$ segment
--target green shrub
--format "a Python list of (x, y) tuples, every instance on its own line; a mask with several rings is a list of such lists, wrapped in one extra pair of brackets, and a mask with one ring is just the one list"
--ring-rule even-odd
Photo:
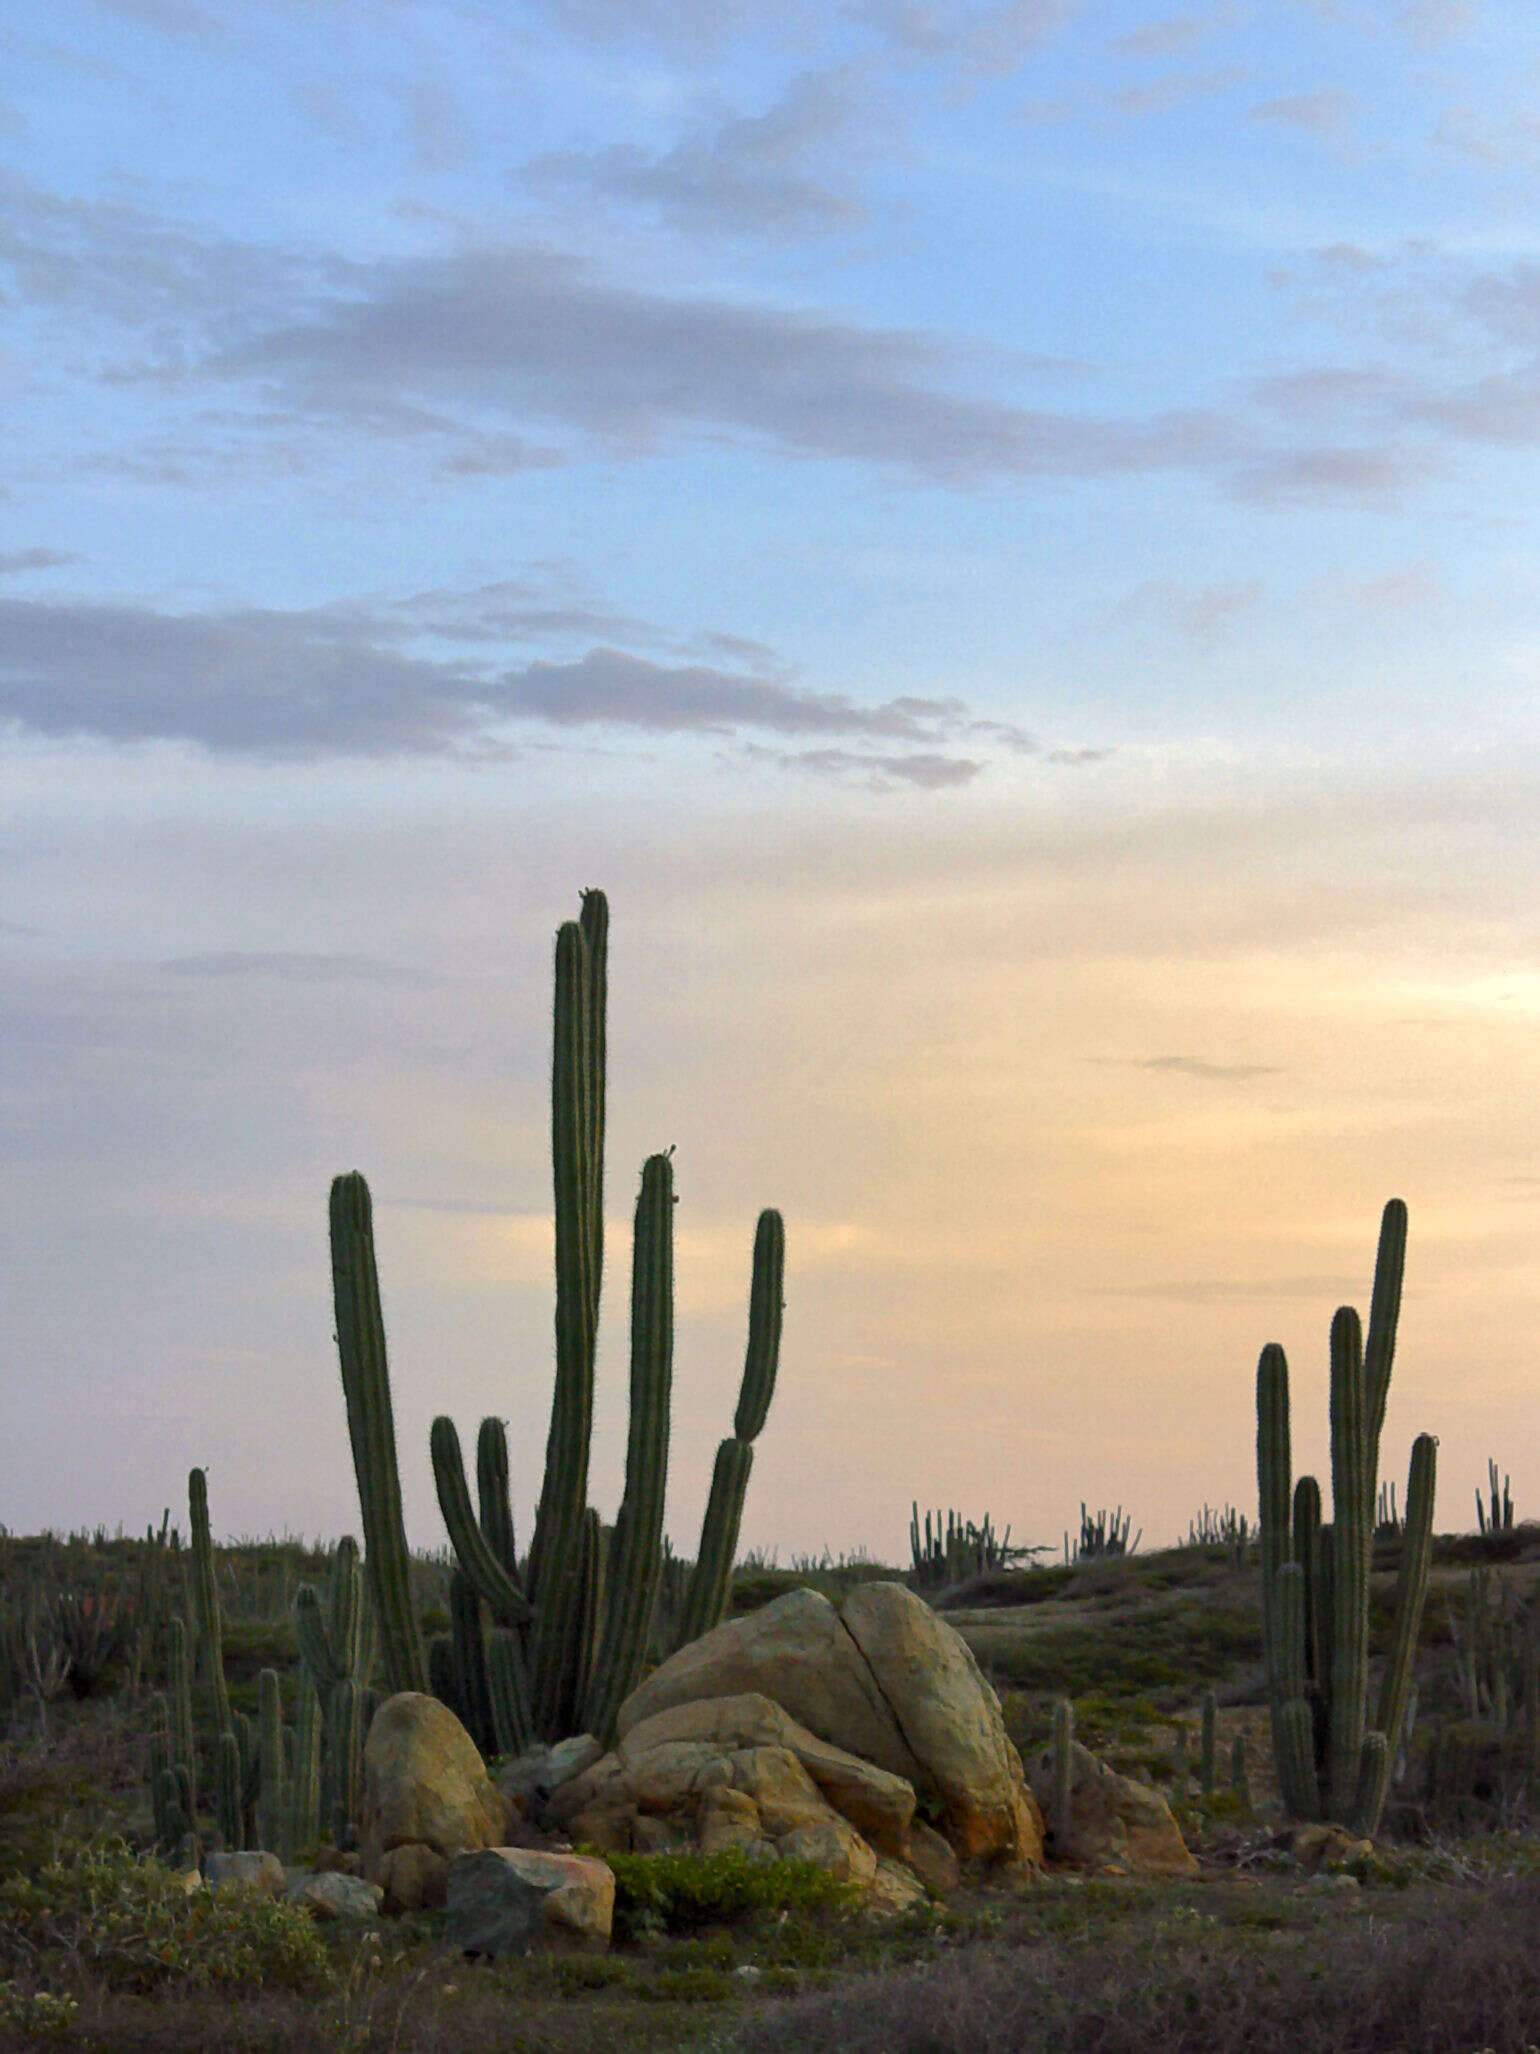
[(673, 1931), (742, 1920), (757, 1914), (786, 1911), (844, 1912), (855, 1908), (859, 1892), (811, 1863), (787, 1861), (756, 1861), (737, 1848), (709, 1854), (682, 1851), (651, 1854), (601, 1853), (616, 1875), (616, 1915), (623, 1926), (651, 1923)]
[(0, 1968), (57, 1960), (89, 1971), (114, 1988), (143, 1993), (175, 1986), (251, 1990), (264, 1985), (316, 1990), (332, 1980), (326, 1953), (307, 1911), (248, 1891), (186, 1893), (179, 1877), (157, 1860), (140, 1861), (122, 1840), (108, 1839), (64, 1851), (31, 1876), (15, 1875), (0, 1883)]
[(13, 1983), (0, 1981), (0, 2033), (20, 2039), (66, 2038), (73, 2034), (79, 2008), (77, 2001), (71, 1997), (40, 1990), (27, 1993), (17, 1988)]

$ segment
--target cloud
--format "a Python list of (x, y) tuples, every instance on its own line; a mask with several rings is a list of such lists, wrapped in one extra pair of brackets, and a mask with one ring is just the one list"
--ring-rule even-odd
[[(956, 487), (1004, 476), (1095, 476), (1209, 464), (1234, 449), (1235, 430), (1215, 415), (1180, 411), (1123, 423), (1035, 410), (950, 389), (960, 353), (940, 337), (713, 299), (680, 299), (608, 283), (577, 258), (548, 249), (521, 246), (377, 267), (369, 288), (322, 314), (205, 358), (198, 377), (261, 380), (283, 409), (374, 434), (423, 433), (422, 407), (451, 409), (429, 420), (473, 437), (512, 415), (559, 423), (617, 456), (645, 456), (670, 436), (725, 433), (796, 456), (878, 463)], [(162, 375), (175, 384), (191, 375), (174, 365)]]
[(226, 614), (171, 614), (120, 603), (56, 603), (0, 600), (0, 717), (27, 734), (118, 742), (181, 741), (212, 752), (268, 758), (453, 754), (483, 745), (508, 726), (607, 727), (659, 735), (760, 733), (791, 737), (861, 737), (928, 745), (917, 754), (836, 759), (817, 750), (798, 760), (809, 770), (864, 768), (888, 778), (934, 787), (967, 781), (979, 766), (932, 752), (936, 744), (967, 725), (968, 709), (960, 700), (902, 696), (874, 706), (800, 688), (783, 678), (697, 663), (658, 663), (602, 644), (571, 660), (536, 659), (516, 666), (402, 653), (399, 620), (358, 606), (285, 613), (252, 609)]
[(1244, 83), (1249, 75), (1244, 66), (1228, 65), (1203, 73), (1175, 73), (1145, 84), (1117, 89), (1107, 96), (1108, 103), (1119, 113), (1135, 117), (1166, 112), (1192, 99), (1218, 97)]
[(394, 986), (418, 986), (438, 981), (366, 956), (288, 951), (269, 952), (232, 950), (207, 952), (165, 959), (157, 967), (179, 976), (216, 979), (260, 977), (301, 984), (359, 981)]
[(664, 666), (603, 646), (572, 662), (537, 661), (506, 675), (498, 702), (516, 715), (534, 716), (560, 726), (613, 723), (668, 732), (716, 732), (740, 726), (785, 733), (857, 733), (921, 739), (960, 721), (966, 712), (961, 702), (902, 698), (871, 708), (858, 707), (841, 695), (806, 693), (774, 680), (735, 676), (703, 666)]
[(1347, 504), (1374, 510), (1395, 505), (1407, 488), (1426, 479), (1435, 468), (1432, 456), (1424, 450), (1388, 446), (1376, 448), (1322, 448), (1302, 450), (1269, 457), (1234, 474), (1230, 488), (1236, 499), (1265, 507)]
[(1211, 34), (1220, 23), (1214, 16), (1181, 15), (1154, 22), (1114, 39), (1110, 47), (1116, 55), (1138, 58), (1175, 55), (1191, 48)]
[(35, 547), (0, 553), (0, 575), (12, 575), (31, 571), (51, 569), (81, 562), (82, 558), (78, 554), (42, 547)]
[(1006, 0), (1002, 6), (959, 5), (956, 0), (864, 0), (859, 10), (862, 18), (883, 30), (900, 50), (922, 59), (948, 58), (979, 74), (1003, 75), (1013, 72), (1075, 11), (1071, 0)]
[(927, 790), (941, 790), (969, 784), (985, 766), (976, 760), (921, 751), (900, 756), (826, 748), (794, 752), (771, 751), (751, 744), (748, 754), (776, 762), (783, 769), (805, 772), (840, 782), (856, 781), (877, 792), (887, 792), (902, 784)]
[(1151, 580), (1137, 585), (1113, 611), (1113, 620), (1137, 621), (1155, 619), (1194, 640), (1207, 640), (1244, 615), (1254, 610), (1261, 600), (1263, 588), (1259, 580), (1220, 583), (1193, 589), (1168, 580)]
[(540, 188), (577, 190), (647, 207), (670, 224), (686, 230), (740, 234), (796, 235), (858, 225), (867, 218), (865, 207), (811, 174), (808, 163), (842, 143), (847, 147), (858, 95), (858, 73), (848, 68), (838, 72), (804, 73), (766, 113), (703, 123), (663, 153), (635, 143), (619, 143), (599, 151), (546, 153), (524, 165), (522, 176)]
[(1350, 128), (1357, 104), (1354, 95), (1342, 89), (1326, 88), (1308, 92), (1280, 97), (1259, 104), (1250, 110), (1250, 120), (1302, 128), (1322, 137), (1340, 137)]
[(1164, 1055), (1151, 1058), (1133, 1060), (1129, 1066), (1152, 1071), (1176, 1073), (1203, 1080), (1243, 1082), (1259, 1077), (1283, 1074), (1276, 1066), (1249, 1064), (1220, 1064), (1184, 1055)]

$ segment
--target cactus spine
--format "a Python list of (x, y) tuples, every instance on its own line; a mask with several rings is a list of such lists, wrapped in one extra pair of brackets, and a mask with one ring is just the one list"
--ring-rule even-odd
[(1330, 1402), (1333, 1523), (1321, 1526), (1319, 1489), (1305, 1476), (1291, 1492), (1287, 1363), (1276, 1343), (1263, 1348), (1257, 1371), (1257, 1441), (1264, 1654), (1268, 1675), (1275, 1762), (1286, 1807), (1297, 1818), (1329, 1817), (1371, 1836), (1378, 1828), (1405, 1709), (1427, 1584), (1436, 1465), (1433, 1437), (1419, 1436), (1412, 1451), (1393, 1644), (1384, 1672), (1374, 1727), (1368, 1727), (1368, 1601), (1372, 1565), (1378, 1457), (1399, 1315), (1407, 1227), (1405, 1205), (1392, 1199), (1382, 1218), (1367, 1341), (1352, 1307), (1341, 1307), (1332, 1321)]
[(338, 1348), (365, 1539), (367, 1567), (379, 1622), (387, 1678), (391, 1692), (427, 1690), (427, 1670), (424, 1649), (411, 1606), (410, 1563), (404, 1528), (384, 1332), (372, 1231), (372, 1206), (365, 1178), (355, 1172), (335, 1178), (330, 1194), (330, 1232)]

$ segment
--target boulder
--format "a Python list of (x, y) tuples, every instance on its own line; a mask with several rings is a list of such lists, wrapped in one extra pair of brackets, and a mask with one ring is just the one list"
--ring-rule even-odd
[(383, 1907), (384, 1892), (380, 1885), (339, 1871), (300, 1871), (290, 1876), (286, 1893), (288, 1901), (302, 1905), (319, 1922), (366, 1920), (378, 1916)]
[(673, 1706), (633, 1725), (615, 1751), (622, 1762), (633, 1763), (649, 1750), (672, 1741), (708, 1741), (729, 1749), (776, 1747), (791, 1752), (832, 1809), (851, 1822), (875, 1848), (903, 1859), (915, 1810), (915, 1793), (912, 1783), (816, 1736), (763, 1693), (745, 1693)]
[(415, 1841), (391, 1848), (381, 1858), (373, 1879), (382, 1889), (382, 1910), (391, 1915), (438, 1909), (444, 1905), (449, 1860), (434, 1848)]
[(537, 1810), (563, 1785), (592, 1766), (605, 1752), (593, 1735), (572, 1736), (552, 1746), (536, 1746), (526, 1751), (504, 1766), (498, 1778), (498, 1785), (505, 1799), (514, 1801), (521, 1813)]
[[(1151, 1787), (1116, 1772), (1078, 1743), (1073, 1743), (1069, 1827), (1066, 1845), (1052, 1841), (1049, 1850), (1055, 1860), (1078, 1867), (1128, 1874), (1186, 1875), (1197, 1868), (1165, 1799)], [(1051, 1807), (1054, 1775), (1052, 1749), (1046, 1749), (1032, 1759), (1030, 1778), (1040, 1805)]]
[(617, 1729), (623, 1740), (635, 1726), (668, 1708), (701, 1700), (755, 1693), (771, 1700), (812, 1733), (914, 1785), (922, 1772), (863, 1656), (830, 1601), (812, 1588), (790, 1592), (747, 1617), (729, 1620), (674, 1653), (621, 1705)]
[[(908, 1587), (890, 1581), (861, 1584), (846, 1597), (840, 1618), (857, 1645), (941, 1806), (941, 1831), (962, 1858), (1015, 1853), (1024, 1830), (1017, 1803), (1022, 1786), (1020, 1764), (1006, 1735), (999, 1700), (961, 1636)], [(1041, 1846), (1027, 1850), (1034, 1859)]]
[(380, 1707), (370, 1726), (364, 1754), (364, 1792), (361, 1826), (361, 1869), (367, 1879), (381, 1883), (392, 1894), (384, 1873), (386, 1858), (394, 1849), (424, 1847), (445, 1863), (454, 1856), (498, 1844), (504, 1831), (504, 1805), (469, 1734), (446, 1706), (428, 1695), (408, 1692), (391, 1697)]
[(216, 1893), (232, 1889), (247, 1889), (276, 1900), (284, 1894), (285, 1878), (283, 1864), (275, 1853), (258, 1850), (213, 1851), (204, 1858), (203, 1879), (209, 1889)]
[[(795, 1591), (743, 1619), (730, 1620), (670, 1657), (621, 1707), (619, 1748), (556, 1797), (569, 1816), (602, 1802), (605, 1783), (627, 1775), (632, 1737), (711, 1740), (791, 1748), (835, 1812), (852, 1822), (877, 1851), (905, 1860), (915, 1794), (935, 1811), (940, 1830), (961, 1859), (985, 1858), (1005, 1869), (1033, 1869), (1042, 1859), (1042, 1818), (1004, 1727), (999, 1702), (960, 1635), (901, 1583), (879, 1581), (852, 1590), (840, 1611), (815, 1590)], [(776, 1723), (777, 1710), (796, 1732)]]
[(511, 1848), (494, 1848), (457, 1857), (449, 1868), (443, 1938), (469, 1955), (496, 1957), (535, 1947), (602, 1952), (610, 1942), (616, 1879), (607, 1864), (588, 1857)]

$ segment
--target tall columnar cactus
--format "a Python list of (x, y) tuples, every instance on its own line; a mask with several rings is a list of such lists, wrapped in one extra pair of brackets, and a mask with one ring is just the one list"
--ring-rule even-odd
[[(458, 1559), (497, 1622), (487, 1653), (498, 1738), (525, 1730), (553, 1740), (580, 1723), (608, 1739), (621, 1703), (640, 1678), (661, 1570), (672, 1363), (672, 1165), (669, 1155), (651, 1156), (643, 1167), (633, 1246), (630, 1425), (624, 1498), (608, 1549), (586, 1497), (603, 1232), (602, 1199), (607, 908), (602, 893), (587, 892), (579, 921), (566, 923), (557, 936), (552, 1071), (552, 1152), (556, 1223), (556, 1372), (545, 1472), (528, 1564), (521, 1581), (514, 1557), (505, 1443), (499, 1421), (483, 1421), (477, 1459), (479, 1518), (473, 1517), (458, 1438), (449, 1419), (435, 1420), (430, 1442), (440, 1503)], [(705, 1531), (697, 1617), (713, 1625), (725, 1607), (753, 1441), (764, 1422), (774, 1387), (782, 1313), (784, 1231), (779, 1214), (766, 1212), (758, 1223), (751, 1295), (749, 1346), (733, 1439), (724, 1446)]]
[(259, 1713), (261, 1780), (258, 1801), (258, 1830), (260, 1847), (268, 1851), (282, 1854), (285, 1845), (287, 1820), (285, 1758), (280, 1679), (276, 1670), (266, 1667), (259, 1674)]
[[(508, 1500), (506, 1443), (500, 1421), (484, 1420), (477, 1450), (478, 1508), (473, 1513), (458, 1436), (447, 1417), (434, 1420), (430, 1443), (439, 1501), (461, 1570), (492, 1618), (485, 1667), (497, 1744), (560, 1738), (580, 1720), (608, 1736), (621, 1701), (639, 1678), (659, 1575), (672, 1342), (672, 1172), (667, 1156), (651, 1157), (643, 1169), (633, 1281), (632, 1412), (624, 1502), (609, 1549), (587, 1497), (602, 1259), (608, 905), (602, 892), (587, 891), (578, 920), (565, 923), (556, 936), (551, 1118), (556, 1264), (556, 1367), (544, 1473), (528, 1560), (519, 1573)], [(406, 1558), (367, 1189), (356, 1174), (333, 1184), (332, 1229), (339, 1340), (368, 1550), (392, 1688), (456, 1688), (449, 1648), (424, 1650), (406, 1603)], [(705, 1630), (724, 1610), (752, 1451), (773, 1394), (781, 1324), (785, 1234), (778, 1213), (760, 1218), (755, 1250), (748, 1354), (733, 1439), (723, 1445), (705, 1528), (693, 1615)]]
[(1412, 1448), (1393, 1644), (1385, 1668), (1373, 1727), (1369, 1725), (1369, 1605), (1379, 1442), (1385, 1414), (1404, 1268), (1407, 1209), (1392, 1199), (1382, 1219), (1367, 1343), (1352, 1307), (1341, 1307), (1332, 1322), (1330, 1403), (1333, 1521), (1322, 1525), (1319, 1489), (1309, 1476), (1291, 1486), (1288, 1373), (1282, 1348), (1268, 1344), (1257, 1369), (1257, 1444), (1264, 1653), (1268, 1674), (1274, 1755), (1285, 1805), (1296, 1818), (1331, 1818), (1372, 1836), (1378, 1827), (1405, 1709), (1427, 1584), (1436, 1470), (1436, 1441), (1420, 1435)]
[(190, 1820), (197, 1801), (197, 1765), (191, 1687), (191, 1668), (186, 1627), (182, 1617), (173, 1615), (168, 1621), (167, 1640), (168, 1699), (172, 1753), (171, 1766), (185, 1774), (188, 1794), (187, 1809)]
[(330, 1231), (338, 1347), (365, 1538), (367, 1568), (379, 1621), (387, 1679), (392, 1692), (427, 1689), (426, 1657), (411, 1605), (410, 1560), (405, 1537), (383, 1323), (373, 1241), (371, 1199), (365, 1179), (357, 1171), (334, 1179), (330, 1198)]
[(754, 1244), (746, 1358), (733, 1435), (719, 1444), (695, 1567), (685, 1604), (678, 1644), (693, 1640), (720, 1623), (727, 1610), (744, 1502), (753, 1458), (752, 1445), (764, 1423), (774, 1391), (783, 1316), (784, 1228), (780, 1213), (768, 1209), (759, 1216)]
[(188, 1480), (192, 1559), (192, 1590), (198, 1627), (201, 1665), (214, 1699), (214, 1730), (217, 1737), (231, 1727), (231, 1709), (223, 1663), (222, 1622), (216, 1580), (205, 1471), (195, 1467), (190, 1471)]

